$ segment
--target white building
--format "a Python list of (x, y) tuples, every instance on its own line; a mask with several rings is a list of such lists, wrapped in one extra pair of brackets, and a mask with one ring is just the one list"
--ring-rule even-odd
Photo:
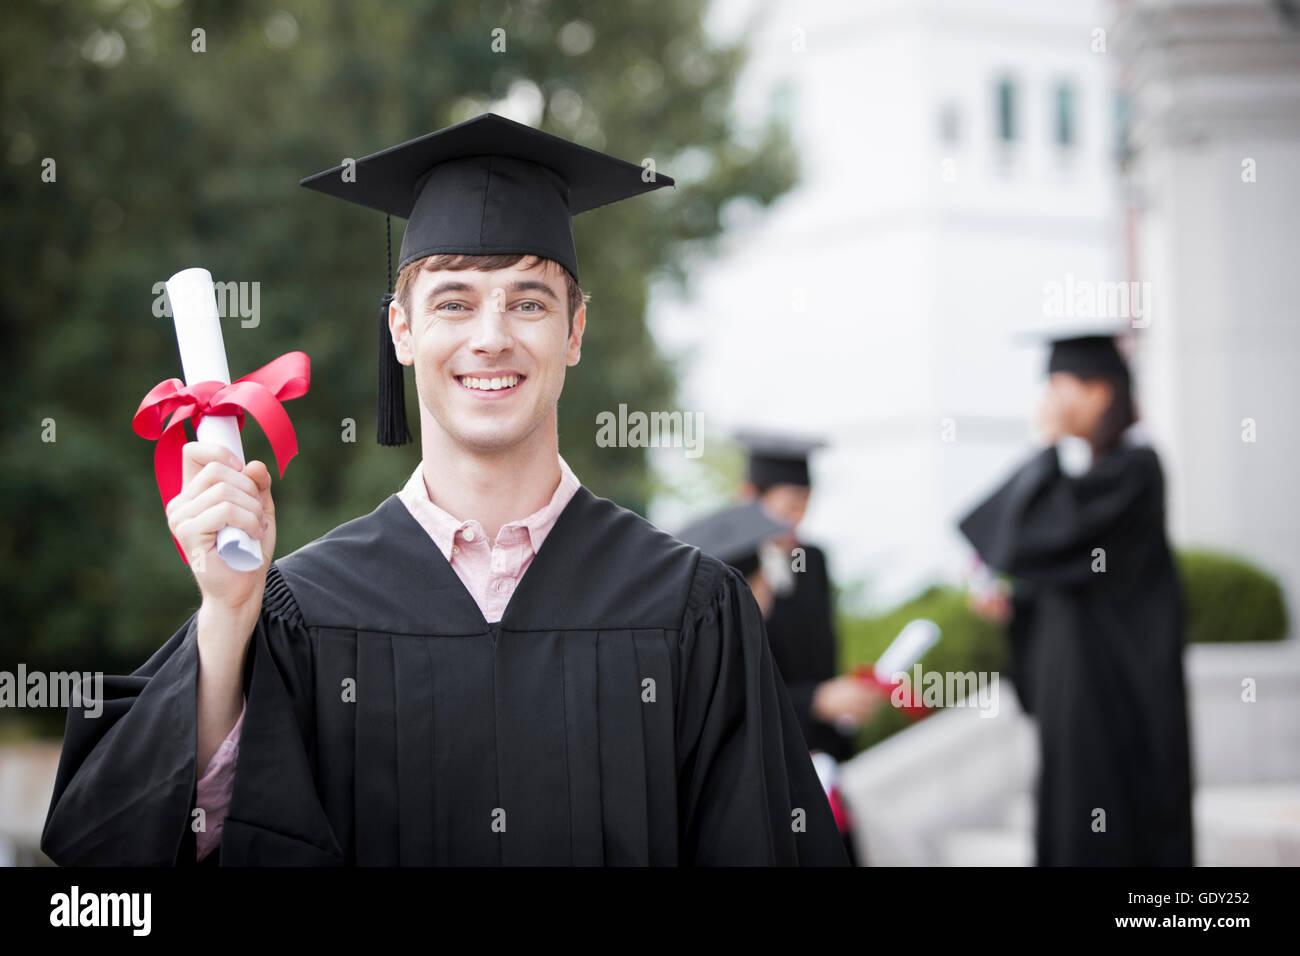
[[(716, 15), (723, 31), (758, 10), (749, 71), (739, 85), (742, 116), (755, 115), (775, 100), (787, 113), (802, 155), (802, 185), (757, 218), (739, 209), (723, 256), (699, 272), (689, 302), (657, 297), (652, 322), (661, 343), (684, 358), (683, 407), (702, 411), (717, 430), (749, 423), (828, 433), (837, 444), (814, 464), (818, 489), (805, 533), (827, 545), (840, 582), (866, 578), (870, 603), (893, 603), (930, 581), (960, 573), (968, 554), (954, 523), (1030, 447), (1029, 415), (1041, 381), (1044, 351), (1014, 344), (1012, 330), (1043, 323), (1045, 284), (1125, 279), (1117, 164), (1113, 52), (1095, 52), (1108, 5), (1027, 0), (887, 0), (808, 3), (785, 0), (771, 4), (722, 3)], [(677, 474), (694, 464), (663, 453), (655, 461)], [(654, 515), (671, 528), (677, 515), (667, 504)]]

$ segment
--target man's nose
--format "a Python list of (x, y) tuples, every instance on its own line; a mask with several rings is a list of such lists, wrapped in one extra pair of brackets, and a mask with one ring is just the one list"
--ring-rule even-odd
[(513, 343), (509, 314), (493, 302), (489, 302), (476, 321), (471, 346), (475, 351), (495, 353), (508, 349)]

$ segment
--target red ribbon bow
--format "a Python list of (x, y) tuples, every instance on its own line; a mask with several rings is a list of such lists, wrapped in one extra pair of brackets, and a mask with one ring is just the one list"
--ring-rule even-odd
[[(852, 669), (852, 676), (864, 683), (876, 687), (882, 693), (891, 698), (895, 689), (906, 682), (878, 678), (875, 674), (874, 667), (868, 664), (859, 664)], [(908, 687), (902, 698), (907, 702), (897, 705), (907, 717), (915, 720), (926, 716), (931, 710), (923, 703), (921, 688)]]
[[(268, 437), (282, 478), (286, 465), (298, 452), (295, 431), (281, 402), (302, 396), (309, 390), (310, 361), (306, 352), (294, 351), (286, 353), (229, 385), (213, 380), (186, 386), (180, 379), (172, 378), (159, 383), (145, 396), (133, 418), (133, 430), (144, 439), (157, 441), (155, 452), (155, 475), (164, 506), (183, 489), (182, 447), (186, 442), (184, 422), (189, 419), (196, 428), (205, 416), (235, 416), (242, 432), (245, 410), (251, 413)], [(187, 564), (189, 560), (173, 535), (174, 544)], [(169, 413), (171, 417), (165, 428), (161, 423)]]

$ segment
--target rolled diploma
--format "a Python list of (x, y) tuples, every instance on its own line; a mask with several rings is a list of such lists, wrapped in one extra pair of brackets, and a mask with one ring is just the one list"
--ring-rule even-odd
[[(186, 385), (215, 380), (229, 385), (230, 380), (212, 278), (205, 268), (189, 268), (176, 273), (165, 284), (174, 322)], [(263, 558), (260, 545), (239, 528), (228, 526), (218, 530), (216, 550), (228, 566), (237, 571), (253, 571), (261, 567)], [(237, 418), (233, 416), (206, 416), (197, 424), (196, 433), (198, 441), (218, 443), (235, 454), (242, 468), (244, 460)]]
[(874, 665), (874, 673), (877, 680), (883, 682), (892, 682), (895, 675), (906, 672), (930, 649), (940, 641), (941, 631), (936, 622), (926, 619), (914, 619), (904, 627)]
[[(904, 674), (931, 648), (941, 640), (941, 630), (935, 622), (927, 619), (913, 619), (904, 627), (877, 661), (872, 671), (877, 682), (883, 685), (892, 683), (895, 675)], [(854, 732), (859, 728), (859, 722), (843, 715), (835, 723), (836, 728), (845, 736)]]

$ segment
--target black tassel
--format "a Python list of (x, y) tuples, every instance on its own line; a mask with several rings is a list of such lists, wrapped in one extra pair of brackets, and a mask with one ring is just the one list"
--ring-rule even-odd
[(397, 359), (388, 324), (388, 313), (392, 295), (387, 293), (381, 301), (379, 329), (379, 341), (378, 394), (377, 411), (378, 415), (377, 440), (380, 445), (391, 446), (400, 446), (412, 441), (408, 426), (405, 406), (404, 367)]
[(389, 292), (381, 300), (378, 347), (379, 351), (377, 412), (377, 442), (386, 446), (400, 446), (412, 441), (407, 422), (405, 404), (404, 381), (404, 368), (397, 359), (388, 326), (388, 315), (393, 289), (391, 235), (391, 216), (386, 216), (387, 271)]

